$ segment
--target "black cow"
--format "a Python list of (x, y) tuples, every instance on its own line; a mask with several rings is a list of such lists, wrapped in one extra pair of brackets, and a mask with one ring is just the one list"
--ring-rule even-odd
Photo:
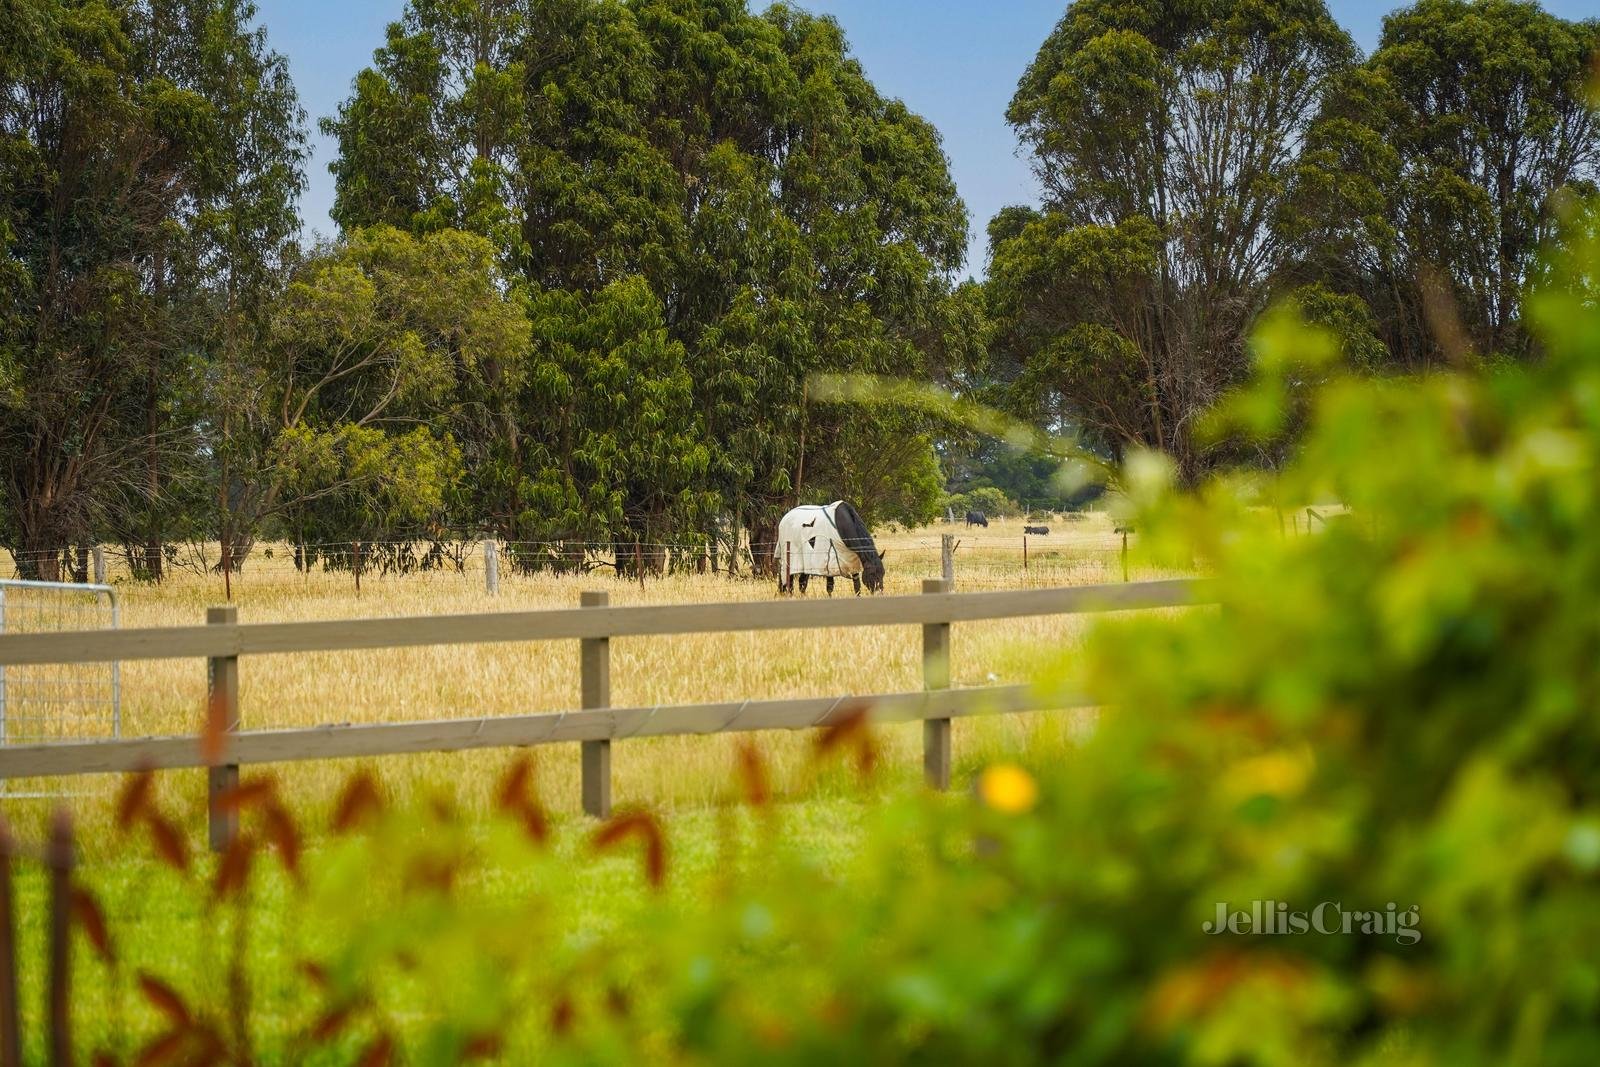
[(989, 527), (986, 516), (980, 511), (968, 510), (965, 517), (966, 527), (979, 526), (985, 528)]
[(1030, 535), (1048, 535), (1050, 531), (1047, 526), (1030, 526), (1024, 527), (1024, 533)]

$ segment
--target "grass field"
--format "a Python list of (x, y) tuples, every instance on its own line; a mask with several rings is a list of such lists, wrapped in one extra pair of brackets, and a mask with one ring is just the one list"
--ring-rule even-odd
[[(796, 800), (778, 806), (775, 829), (762, 829), (751, 812), (724, 807), (679, 810), (668, 821), (670, 875), (663, 895), (647, 888), (635, 849), (599, 855), (588, 846), (588, 823), (580, 818), (558, 818), (548, 854), (518, 852), (516, 861), (489, 859), (475, 867), (455, 893), (456, 905), (505, 920), (504, 936), (537, 939), (551, 973), (559, 973), (610, 933), (645, 927), (657, 910), (708, 907), (715, 882), (728, 873), (728, 840), (736, 837), (748, 852), (759, 833), (780, 835), (783, 847), (835, 872), (852, 863), (869, 807), (859, 795)], [(141, 841), (91, 859), (79, 874), (105, 912), (119, 959), (115, 973), (97, 959), (85, 940), (78, 938), (71, 1012), (80, 1060), (99, 1048), (128, 1056), (163, 1032), (164, 1022), (128, 979), (138, 972), (153, 973), (181, 993), (203, 1018), (225, 1027), (224, 971), (241, 912), (235, 907), (213, 908), (208, 902), (209, 871), (199, 870), (190, 884), (152, 860)], [(327, 996), (299, 970), (302, 959), (333, 959), (362, 937), (363, 920), (382, 929), (409, 906), (376, 884), (336, 915), (310, 909), (274, 862), (258, 864), (247, 906), (249, 1029), (258, 1062), (353, 1063), (372, 1030), (360, 1026), (320, 1055), (300, 1055), (292, 1045), (326, 1011)], [(25, 1063), (47, 1063), (45, 1002), (47, 886), (43, 871), (26, 864), (16, 882)], [(441, 1006), (426, 982), (392, 966), (382, 967), (378, 1001), (367, 1014), (381, 1016), (408, 1047)], [(538, 1021), (518, 1029), (499, 1062), (537, 1061), (545, 1034)], [(338, 866), (353, 842), (326, 837), (313, 842), (303, 865), (314, 871)], [(491, 851), (490, 832), (506, 833), (504, 825), (469, 824), (466, 833), (473, 850)]]
[[(247, 658), (241, 664), (241, 701), (246, 729), (555, 711), (579, 705), (578, 643), (554, 642)], [(624, 639), (612, 643), (612, 693), (619, 706), (910, 690), (920, 687), (920, 634), (915, 626), (832, 631), (824, 636), (787, 632)], [(231, 584), (242, 622), (515, 610), (575, 606), (581, 589), (605, 589), (615, 605), (773, 598), (769, 582), (691, 573), (627, 583), (602, 572), (585, 576), (502, 574), (499, 597), (485, 594), (480, 571), (366, 578), (358, 597), (348, 572), (296, 574), (280, 548), (270, 560), (260, 553)], [(1050, 538), (1030, 538), (1029, 571), (1021, 570), (1021, 523), (995, 523), (988, 531), (956, 529), (958, 588), (1119, 581), (1118, 541), (1103, 514), (1077, 523), (1056, 525)], [(732, 782), (736, 737), (676, 737), (618, 743), (614, 752), (616, 798), (670, 811), (717, 803)], [(1084, 631), (1085, 619), (1046, 618), (963, 624), (954, 630), (952, 676), (956, 686), (1024, 681), (1039, 664), (1069, 653)], [(155, 660), (122, 665), (124, 736), (186, 733), (196, 728), (205, 693), (205, 663), (196, 660)], [(500, 752), (385, 758), (374, 769), (397, 800), (447, 782), (465, 808), (482, 806)], [(203, 621), (206, 606), (222, 601), (218, 578), (179, 570), (161, 586), (119, 581), (124, 627), (188, 625)], [(1008, 717), (957, 723), (955, 745), (958, 769), (1025, 747), (1060, 739), (1070, 724), (1058, 715)], [(938, 576), (939, 527), (884, 536), (891, 593), (917, 592), (922, 578)], [(809, 738), (802, 734), (773, 733), (759, 739), (772, 764), (779, 795), (826, 795), (829, 785), (811, 780)], [(304, 812), (320, 812), (350, 765), (330, 761), (273, 768)], [(536, 752), (543, 792), (556, 813), (577, 810), (578, 747), (560, 746)], [(79, 793), (69, 800), (86, 831), (104, 827), (113, 781), (22, 782), (27, 791)], [(919, 773), (920, 726), (913, 724), (884, 731), (885, 773), (894, 782), (910, 785)], [(199, 772), (163, 774), (164, 791), (195, 808), (204, 792)], [(6, 816), (25, 831), (38, 826), (46, 801), (5, 800)], [(90, 855), (102, 834), (90, 833)]]
[[(580, 695), (576, 641), (246, 658), (241, 662), (241, 700), (246, 728), (495, 715), (576, 707)], [(612, 698), (620, 705), (912, 690), (921, 687), (919, 628), (904, 626), (804, 634), (789, 632), (619, 639), (612, 646)], [(481, 570), (366, 579), (357, 598), (349, 573), (297, 574), (279, 552), (253, 560), (231, 588), (242, 622), (436, 614), (574, 606), (582, 589), (606, 589), (614, 604), (771, 599), (770, 583), (694, 573), (630, 583), (601, 574), (563, 577), (503, 573), (497, 599), (484, 594)], [(66, 803), (77, 823), (85, 883), (95, 887), (132, 955), (189, 988), (203, 986), (216, 958), (205, 945), (213, 919), (193, 900), (155, 876), (147, 853), (131, 851), (112, 826), (117, 779), (33, 781), (29, 788), (77, 794), (61, 800), (8, 798), (0, 803), (19, 838), (38, 841), (51, 806)], [(776, 732), (754, 736), (772, 774), (786, 836), (825, 865), (847, 863), (866, 808), (919, 787), (921, 727), (914, 723), (880, 730), (881, 767), (868, 784), (842, 763), (818, 763), (812, 733)], [(717, 868), (716, 842), (737, 792), (737, 737), (708, 735), (620, 742), (614, 746), (613, 776), (617, 803), (643, 805), (664, 815), (675, 859), (674, 893), (685, 893)], [(459, 810), (468, 825), (487, 814), (509, 753), (477, 752), (247, 768), (245, 774), (271, 774), (307, 828), (325, 827), (332, 802), (351, 772), (366, 766), (395, 806), (419, 808), (435, 800)], [(556, 854), (571, 859), (571, 883), (550, 920), (570, 937), (582, 937), (644, 907), (635, 861), (585, 854), (589, 822), (579, 814), (578, 745), (534, 749), (538, 789), (554, 820)], [(1093, 516), (1029, 542), (1029, 570), (1021, 570), (1021, 522), (956, 532), (958, 588), (1120, 581), (1120, 543), (1105, 516)], [(1083, 618), (1043, 618), (955, 626), (951, 675), (956, 686), (1026, 681), (1042, 666), (1072, 654), (1091, 622)], [(123, 735), (172, 734), (196, 729), (205, 691), (205, 665), (197, 660), (131, 662), (122, 666)], [(1065, 757), (1086, 720), (1082, 714), (1045, 713), (963, 720), (954, 727), (957, 789), (988, 761), (1023, 756), (1033, 762)], [(181, 571), (159, 586), (120, 582), (124, 627), (195, 624), (222, 597), (216, 576)], [(39, 1025), (45, 891), (41, 871), (25, 863), (19, 877), (27, 1014)], [(910, 593), (938, 572), (939, 527), (880, 537), (888, 552), (889, 592)], [(92, 983), (74, 1002), (85, 1030), (117, 1045), (150, 1029), (137, 1004), (131, 1021)], [(199, 771), (160, 774), (158, 793), (197, 847), (204, 834), (204, 777)], [(290, 1012), (295, 993), (280, 955), (264, 947), (258, 980), (269, 1001)], [(287, 936), (277, 902), (286, 889), (267, 884), (255, 933), (267, 947)], [(513, 897), (530, 889), (527, 869), (486, 874), (494, 893)], [(309, 843), (313, 856), (329, 842), (314, 834)], [(315, 942), (315, 929), (293, 935)]]

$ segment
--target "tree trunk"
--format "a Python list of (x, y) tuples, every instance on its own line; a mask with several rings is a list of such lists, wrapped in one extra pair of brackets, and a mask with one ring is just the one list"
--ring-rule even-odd
[[(148, 510), (144, 557), (145, 578), (159, 583), (163, 577), (163, 551), (159, 501), (161, 488), (158, 446), (158, 436), (161, 422), (159, 361), (160, 355), (160, 338), (152, 348), (147, 374), (145, 403), (147, 436), (145, 454), (146, 506)], [(158, 250), (154, 266), (155, 282), (159, 301), (164, 278), (164, 258)]]
[(778, 524), (776, 520), (761, 519), (751, 524), (751, 540), (752, 568), (754, 575), (760, 577), (775, 576), (777, 572), (773, 554), (773, 550), (777, 540)]

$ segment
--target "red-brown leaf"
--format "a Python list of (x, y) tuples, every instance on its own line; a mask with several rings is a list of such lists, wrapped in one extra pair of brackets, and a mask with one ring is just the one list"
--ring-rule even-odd
[(325, 1042), (340, 1033), (349, 1021), (353, 1012), (353, 1005), (345, 1004), (330, 1010), (322, 1015), (313, 1027), (311, 1034), (314, 1041)]
[(562, 995), (552, 1007), (550, 1017), (550, 1025), (552, 1032), (558, 1035), (564, 1035), (570, 1031), (575, 1020), (576, 1012), (574, 1004), (568, 996)]
[(592, 839), (592, 846), (598, 850), (606, 850), (633, 836), (641, 837), (645, 843), (645, 870), (648, 882), (658, 889), (664, 884), (666, 871), (665, 837), (660, 825), (653, 815), (642, 811), (632, 811), (615, 816), (596, 831)]
[(252, 806), (265, 803), (275, 797), (276, 784), (271, 778), (257, 777), (243, 782), (224, 791), (217, 796), (216, 807), (219, 812), (236, 812)]
[(298, 828), (292, 816), (281, 803), (274, 801), (264, 810), (263, 815), (267, 835), (276, 850), (286, 871), (298, 880), (300, 872), (301, 840)]
[(118, 1061), (114, 1055), (103, 1049), (99, 1049), (94, 1052), (91, 1059), (92, 1067), (117, 1067)]
[(145, 998), (180, 1030), (186, 1029), (192, 1024), (192, 1016), (182, 997), (168, 984), (147, 972), (139, 972), (137, 983)]
[(301, 960), (297, 968), (315, 985), (321, 988), (326, 988), (329, 983), (329, 977), (326, 968), (316, 961), (308, 960)]
[(385, 1067), (391, 1062), (393, 1054), (393, 1039), (388, 1033), (382, 1033), (367, 1047), (357, 1062), (357, 1067)]
[(353, 829), (365, 818), (381, 811), (382, 803), (378, 785), (370, 773), (362, 772), (351, 777), (342, 791), (335, 808), (333, 827), (336, 832), (344, 833)]
[(514, 760), (500, 781), (496, 802), (499, 810), (507, 812), (517, 812), (527, 797), (533, 774), (533, 761), (528, 755), (522, 755)]
[(496, 794), (496, 805), (499, 810), (518, 819), (530, 839), (539, 844), (544, 844), (549, 838), (549, 825), (546, 812), (533, 791), (534, 764), (531, 758), (525, 755), (517, 758), (503, 775)]
[(217, 766), (222, 762), (227, 750), (229, 738), (227, 710), (220, 689), (208, 694), (205, 719), (200, 739), (200, 752), (202, 760), (207, 766)]
[(499, 1057), (502, 1051), (503, 1043), (499, 1035), (493, 1033), (476, 1035), (467, 1041), (462, 1050), (462, 1059), (486, 1059)]
[(173, 823), (153, 808), (149, 808), (144, 815), (151, 834), (152, 842), (159, 858), (173, 868), (181, 872), (187, 872), (189, 868), (189, 854), (187, 845), (181, 833)]
[(820, 757), (853, 741), (867, 731), (869, 707), (861, 702), (845, 706), (840, 714), (827, 726), (822, 730), (815, 743), (815, 751)]
[(247, 835), (239, 834), (230, 841), (219, 862), (213, 886), (214, 899), (223, 900), (240, 892), (247, 882), (256, 846), (254, 840)]
[(748, 739), (743, 739), (738, 747), (740, 777), (746, 801), (754, 807), (764, 807), (770, 802), (771, 794), (766, 762), (757, 745)]
[(84, 888), (74, 886), (71, 892), (71, 908), (73, 916), (96, 951), (105, 962), (112, 963), (115, 959), (108, 927), (103, 911), (92, 895)]
[(187, 1029), (174, 1029), (154, 1038), (142, 1048), (134, 1061), (135, 1067), (160, 1067), (165, 1064), (176, 1061), (187, 1043), (188, 1033)]
[(148, 769), (128, 776), (119, 795), (116, 820), (119, 831), (126, 832), (133, 824), (148, 808), (153, 790), (154, 774)]
[(864, 775), (870, 774), (876, 765), (877, 751), (869, 724), (870, 705), (864, 702), (846, 706), (842, 714), (823, 730), (815, 745), (816, 756), (820, 758), (836, 750), (848, 747), (854, 749), (858, 770)]
[(548, 818), (542, 805), (535, 798), (528, 798), (521, 806), (519, 812), (520, 818), (525, 831), (531, 840), (538, 844), (545, 844), (548, 840), (550, 833)]

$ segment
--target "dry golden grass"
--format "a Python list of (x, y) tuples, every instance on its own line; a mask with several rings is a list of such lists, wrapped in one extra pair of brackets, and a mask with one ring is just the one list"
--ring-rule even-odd
[[(246, 729), (487, 716), (570, 709), (580, 701), (577, 642), (549, 642), (245, 658), (241, 663), (241, 701)], [(612, 695), (619, 706), (912, 690), (920, 687), (920, 630), (904, 626), (809, 633), (718, 634), (619, 639), (612, 643)], [(260, 549), (231, 587), (243, 622), (504, 611), (575, 606), (583, 589), (605, 589), (614, 605), (772, 599), (772, 583), (695, 573), (628, 583), (602, 571), (586, 576), (518, 575), (503, 567), (499, 597), (484, 593), (481, 555), (469, 559), (467, 571), (364, 578), (358, 598), (350, 573), (297, 574), (281, 545), (268, 557)], [(1022, 522), (993, 523), (988, 530), (944, 526), (884, 535), (891, 593), (919, 592), (921, 579), (939, 576), (939, 534), (955, 533), (958, 589), (1120, 581), (1120, 541), (1103, 515), (1073, 523), (1051, 522), (1050, 538), (1029, 537), (1029, 571), (1022, 571)], [(722, 735), (619, 741), (613, 752), (616, 800), (666, 809), (719, 802), (734, 788), (736, 737)], [(958, 686), (1024, 681), (1039, 664), (1071, 653), (1088, 623), (1082, 618), (1046, 618), (963, 624), (953, 630), (952, 680)], [(174, 734), (196, 729), (205, 691), (205, 664), (195, 659), (130, 662), (122, 666), (123, 736)], [(467, 808), (485, 805), (505, 753), (479, 753), (379, 759), (373, 768), (396, 799), (444, 790)], [(124, 628), (199, 624), (207, 606), (223, 600), (219, 577), (180, 571), (160, 585), (120, 582)], [(1071, 715), (1045, 714), (957, 722), (954, 743), (958, 770), (1027, 747), (1065, 744), (1075, 726)], [(780, 792), (854, 790), (854, 779), (842, 771), (816, 770), (807, 734), (775, 732), (758, 737)], [(283, 765), (272, 769), (308, 814), (322, 811), (352, 768), (349, 761)], [(578, 746), (563, 745), (537, 751), (542, 794), (556, 812), (573, 812), (578, 804)], [(911, 783), (920, 774), (920, 725), (883, 729), (884, 783)], [(75, 800), (86, 827), (106, 826), (112, 782), (100, 781)], [(198, 817), (204, 784), (198, 771), (163, 775), (165, 789)], [(5, 804), (12, 817), (31, 822), (22, 801)], [(83, 779), (53, 787), (87, 788)]]

